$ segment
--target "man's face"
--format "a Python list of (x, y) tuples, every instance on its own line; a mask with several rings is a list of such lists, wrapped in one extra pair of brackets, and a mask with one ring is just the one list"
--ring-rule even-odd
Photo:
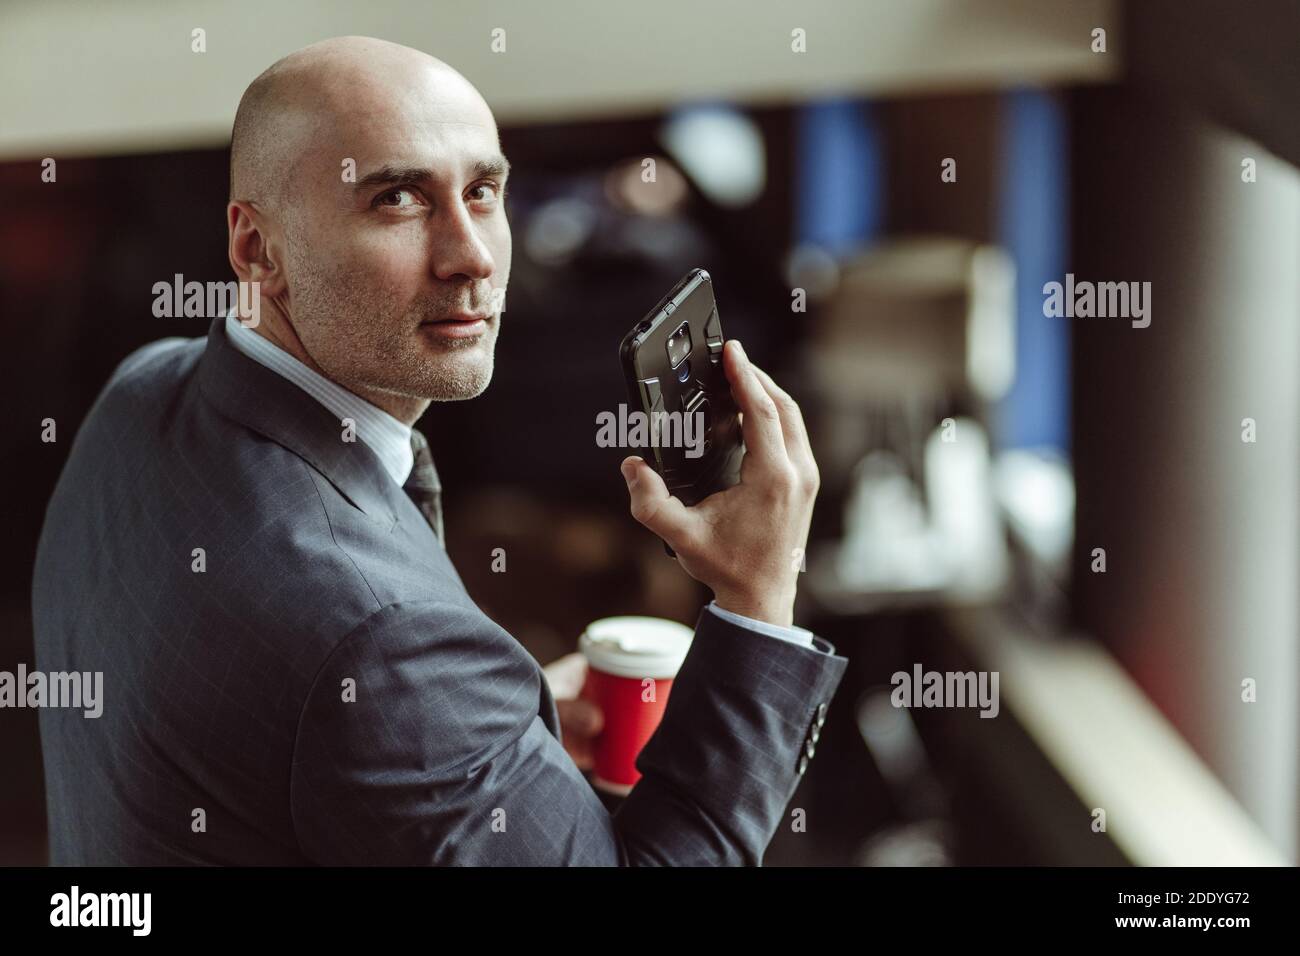
[[(292, 172), (291, 202), (285, 216), (286, 268), (292, 322), (304, 347), (328, 377), (363, 396), (377, 392), (431, 400), (460, 400), (478, 396), (489, 384), (511, 260), (511, 235), (503, 204), (507, 170), (491, 112), (474, 89), (459, 76), (429, 70), (414, 79), (403, 77), (381, 96), (358, 97), (314, 131), (311, 148)], [(473, 322), (448, 321), (469, 316), (483, 317)]]

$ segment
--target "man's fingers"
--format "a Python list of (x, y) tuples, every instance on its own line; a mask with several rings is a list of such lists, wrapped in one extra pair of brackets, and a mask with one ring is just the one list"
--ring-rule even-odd
[(780, 466), (788, 462), (779, 411), (775, 402), (761, 383), (738, 340), (732, 339), (724, 347), (724, 365), (731, 388), (732, 395), (743, 416), (742, 428), (746, 449), (746, 457), (753, 456), (758, 461), (770, 466)]
[(631, 456), (623, 460), (622, 471), (629, 490), (631, 515), (640, 523), (663, 539), (675, 550), (691, 536), (699, 519), (678, 499), (670, 495), (662, 479), (655, 470), (637, 456)]
[(556, 700), (557, 711), (563, 732), (574, 737), (591, 737), (597, 735), (604, 726), (603, 712), (594, 702), (584, 699)]
[(543, 672), (553, 696), (558, 699), (567, 699), (576, 698), (581, 691), (588, 672), (588, 664), (584, 655), (579, 652), (572, 652), (561, 657), (544, 666)]
[(768, 373), (751, 363), (750, 367), (761, 384), (776, 404), (779, 414), (787, 451), (791, 460), (807, 465), (813, 463), (811, 447), (802, 413), (796, 401), (775, 382)]

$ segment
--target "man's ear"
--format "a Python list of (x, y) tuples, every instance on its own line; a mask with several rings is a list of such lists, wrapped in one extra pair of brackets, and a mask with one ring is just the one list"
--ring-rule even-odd
[(250, 201), (238, 200), (228, 203), (228, 259), (238, 279), (245, 282), (258, 282), (262, 297), (275, 298), (287, 290), (287, 282), (278, 244), (270, 240), (261, 211)]

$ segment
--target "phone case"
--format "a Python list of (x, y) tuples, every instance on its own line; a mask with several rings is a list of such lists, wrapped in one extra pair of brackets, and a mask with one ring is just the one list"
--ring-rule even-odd
[[(650, 423), (650, 447), (637, 449), (662, 477), (669, 491), (689, 506), (738, 482), (744, 446), (736, 407), (722, 365), (723, 333), (708, 272), (694, 268), (622, 339), (620, 354), (628, 389), (630, 410), (643, 411)], [(687, 416), (693, 416), (696, 427), (687, 433)], [(681, 413), (675, 423), (671, 413)]]

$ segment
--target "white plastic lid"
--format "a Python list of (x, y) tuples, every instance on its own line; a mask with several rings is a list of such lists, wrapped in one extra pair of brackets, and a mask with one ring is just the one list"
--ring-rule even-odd
[(605, 673), (621, 677), (667, 679), (675, 677), (689, 649), (694, 635), (690, 628), (675, 621), (645, 616), (618, 616), (596, 620), (590, 624), (580, 638), (579, 647), (591, 666)]

